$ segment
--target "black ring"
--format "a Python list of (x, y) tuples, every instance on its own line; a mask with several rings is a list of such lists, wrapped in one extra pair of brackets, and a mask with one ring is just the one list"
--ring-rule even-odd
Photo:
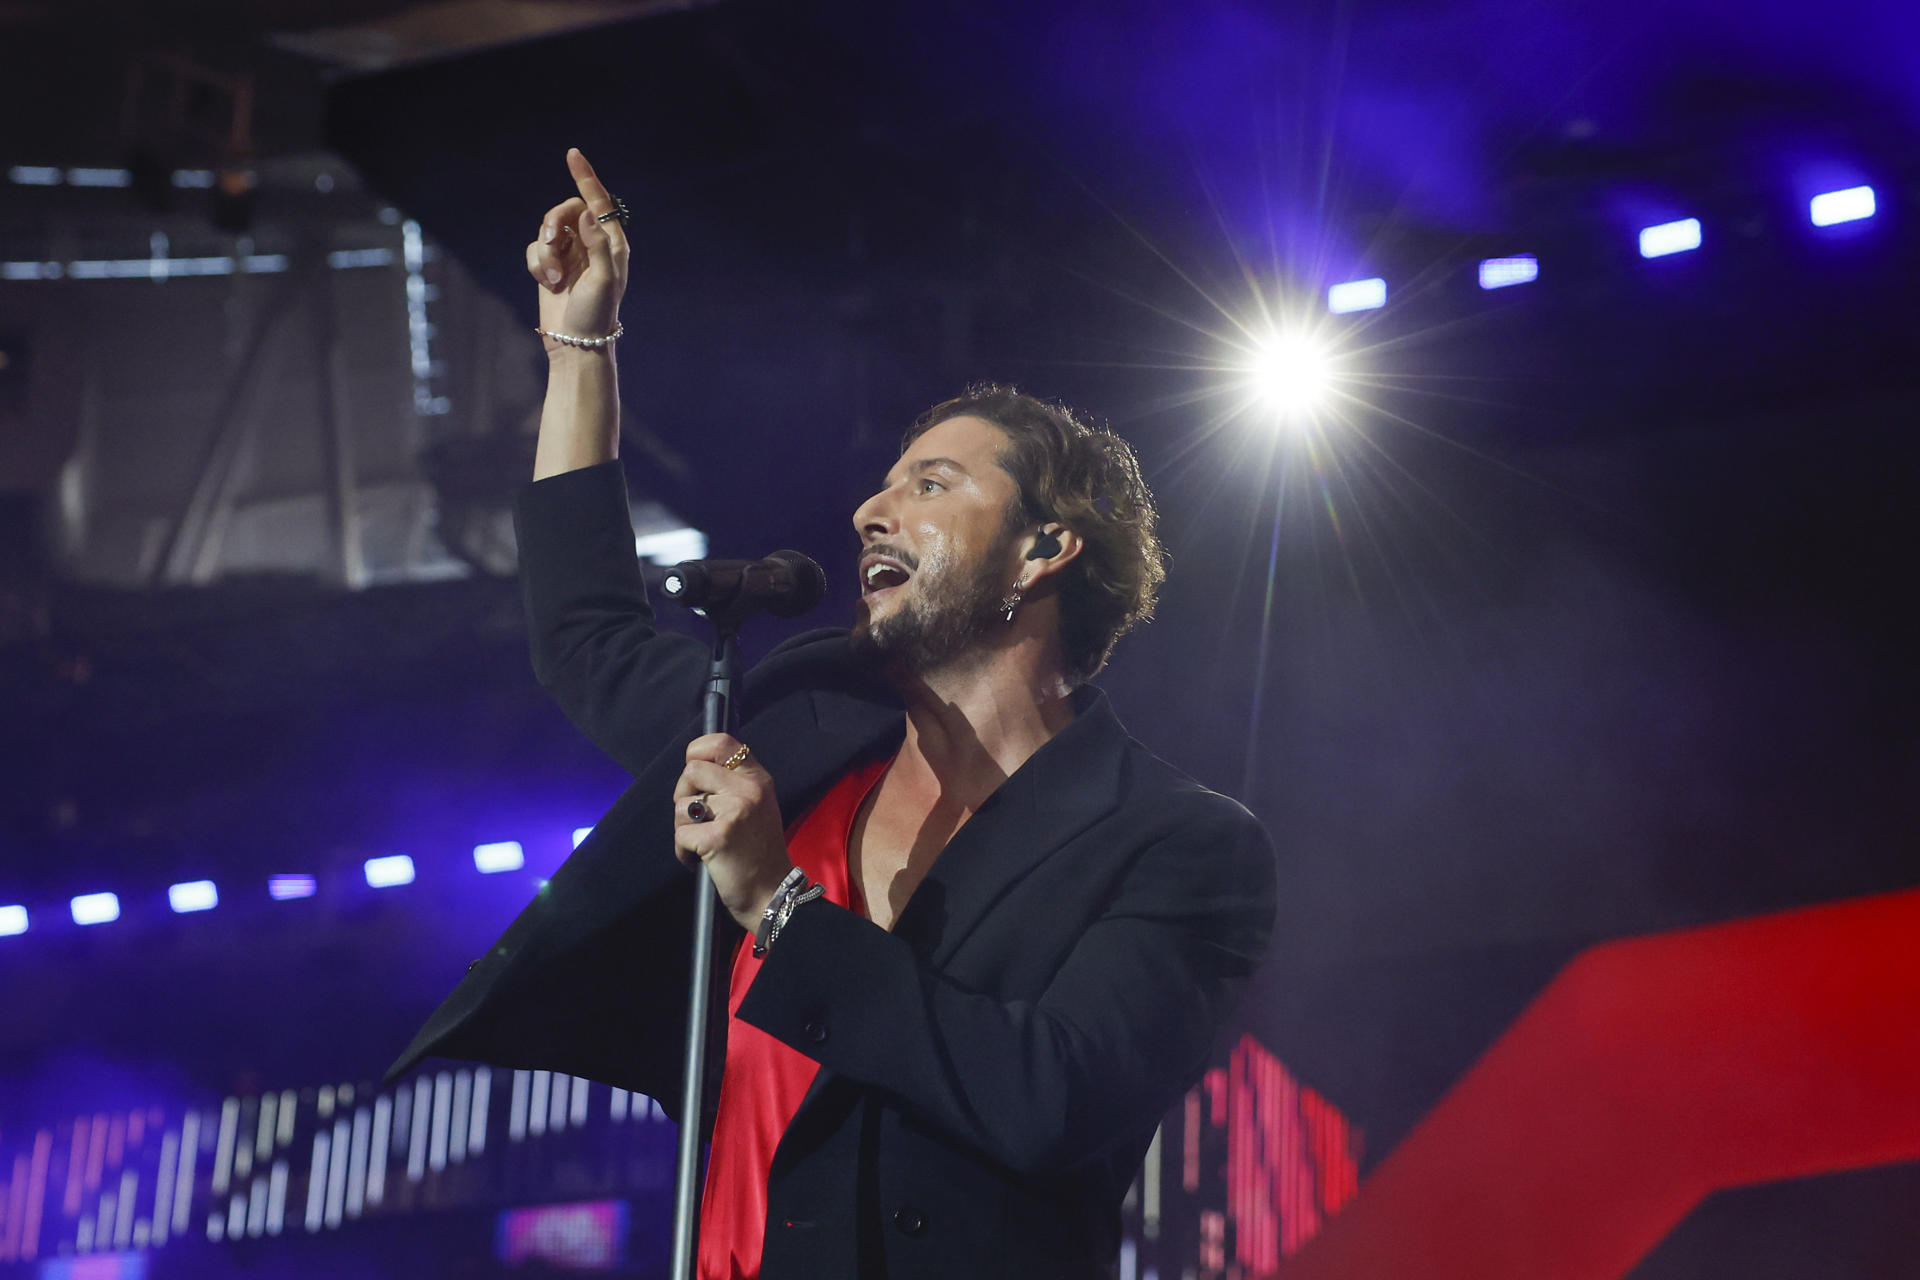
[(691, 799), (686, 806), (686, 812), (689, 819), (696, 823), (705, 823), (711, 821), (714, 815), (704, 796)]

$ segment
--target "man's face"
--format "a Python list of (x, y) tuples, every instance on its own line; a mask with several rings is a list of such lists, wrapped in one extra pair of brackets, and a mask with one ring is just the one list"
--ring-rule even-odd
[(862, 543), (858, 570), (861, 593), (852, 633), (856, 650), (910, 674), (923, 675), (961, 662), (999, 623), (999, 607), (1019, 571), (1005, 515), (1016, 499), (1016, 485), (997, 459), (1008, 440), (1003, 430), (980, 418), (964, 416), (942, 421), (916, 439), (887, 475), (885, 486), (857, 509), (853, 520)]

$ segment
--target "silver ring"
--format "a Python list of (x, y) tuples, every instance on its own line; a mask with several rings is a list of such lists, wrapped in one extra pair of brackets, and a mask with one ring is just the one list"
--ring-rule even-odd
[(614, 210), (595, 216), (595, 222), (601, 224), (617, 219), (625, 226), (630, 215), (627, 207), (619, 197), (613, 197), (615, 206)]
[(686, 807), (686, 815), (692, 822), (699, 823), (710, 822), (714, 815), (710, 807), (706, 802), (706, 796), (702, 795), (689, 801)]

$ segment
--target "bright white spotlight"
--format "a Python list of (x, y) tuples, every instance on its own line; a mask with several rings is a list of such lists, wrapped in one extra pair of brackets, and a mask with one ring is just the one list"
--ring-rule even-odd
[(1702, 226), (1696, 217), (1645, 227), (1639, 233), (1639, 251), (1642, 257), (1649, 259), (1698, 249), (1702, 242)]
[(1308, 336), (1295, 334), (1275, 337), (1262, 348), (1250, 366), (1251, 382), (1258, 403), (1283, 418), (1308, 413), (1324, 405), (1331, 385), (1332, 363), (1327, 347)]
[(1382, 308), (1387, 302), (1387, 285), (1384, 279), (1378, 277), (1335, 284), (1328, 289), (1327, 300), (1328, 311), (1333, 314), (1345, 314)]
[(169, 904), (175, 913), (189, 913), (209, 910), (218, 905), (218, 893), (215, 883), (208, 880), (172, 884), (168, 891)]
[(1539, 267), (1537, 258), (1531, 254), (1482, 260), (1478, 265), (1478, 284), (1484, 290), (1494, 290), (1532, 282), (1538, 279)]
[(1824, 193), (1813, 197), (1810, 203), (1810, 220), (1815, 227), (1823, 227), (1871, 218), (1877, 210), (1875, 190), (1872, 186), (1862, 186)]
[(410, 856), (402, 854), (384, 856), (367, 860), (364, 864), (365, 877), (368, 884), (375, 888), (397, 887), (412, 883), (415, 877), (415, 868)]
[(77, 925), (91, 925), (112, 922), (119, 918), (120, 906), (116, 895), (110, 892), (103, 892), (78, 896), (71, 899), (70, 908), (72, 918)]
[(592, 826), (573, 828), (572, 837), (572, 846), (577, 849), (593, 830)]
[(524, 865), (524, 854), (522, 846), (516, 840), (481, 844), (474, 848), (473, 857), (476, 868), (483, 873), (507, 872), (521, 869)]
[(14, 936), (23, 934), (28, 930), (29, 922), (27, 909), (21, 905), (0, 905), (0, 936)]

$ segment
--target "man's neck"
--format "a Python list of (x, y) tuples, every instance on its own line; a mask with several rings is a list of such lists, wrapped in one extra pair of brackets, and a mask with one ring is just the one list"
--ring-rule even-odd
[(895, 681), (906, 705), (907, 731), (895, 768), (908, 778), (933, 785), (939, 793), (971, 813), (1028, 758), (1075, 717), (1069, 701), (1070, 684), (1052, 656), (1005, 651), (983, 656), (973, 665)]

